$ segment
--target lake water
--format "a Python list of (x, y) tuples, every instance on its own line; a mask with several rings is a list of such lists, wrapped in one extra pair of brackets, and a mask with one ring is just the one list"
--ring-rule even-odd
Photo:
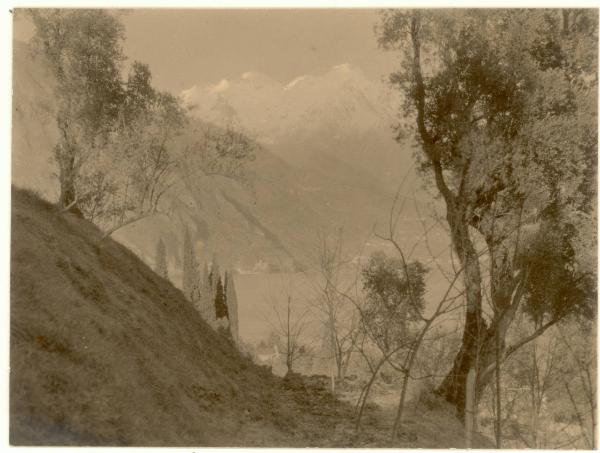
[[(291, 297), (292, 318), (296, 317), (308, 309), (307, 321), (312, 335), (318, 335), (322, 328), (319, 311), (315, 306), (319, 291), (319, 274), (291, 273), (279, 273), (277, 274), (239, 274), (235, 276), (235, 282), (238, 299), (239, 331), (241, 338), (250, 343), (256, 343), (268, 337), (273, 328), (273, 324), (278, 324), (276, 309), (282, 317), (286, 314), (287, 296)], [(429, 315), (446, 292), (449, 284), (443, 274), (434, 266), (432, 266), (427, 278), (427, 291), (425, 297), (426, 303), (425, 316)], [(341, 287), (348, 287), (353, 284), (355, 275), (347, 275)], [(449, 267), (449, 263), (442, 263), (443, 267)], [(460, 279), (458, 279), (458, 287), (460, 291)]]

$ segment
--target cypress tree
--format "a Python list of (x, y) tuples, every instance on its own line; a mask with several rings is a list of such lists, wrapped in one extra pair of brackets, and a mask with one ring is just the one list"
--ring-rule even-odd
[(224, 289), (221, 278), (220, 276), (217, 276), (216, 291), (214, 300), (215, 306), (216, 319), (224, 318), (228, 318), (227, 305), (226, 305)]
[(168, 273), (166, 251), (166, 247), (161, 237), (158, 242), (156, 247), (155, 264), (155, 272), (160, 276), (168, 280)]
[(211, 262), (210, 281), (211, 287), (213, 288), (213, 292), (216, 288), (217, 282), (220, 278), (220, 270), (218, 261), (217, 256), (215, 253), (213, 256), (212, 264)]
[(206, 262), (205, 261), (203, 268), (201, 281), (200, 286), (200, 290), (201, 296), (203, 299), (211, 293), (210, 278), (208, 267)]
[(184, 295), (190, 300), (192, 300), (194, 295), (194, 290), (198, 284), (199, 277), (198, 272), (198, 266), (192, 239), (187, 225), (184, 230), (183, 253), (183, 278), (182, 287)]
[(203, 268), (202, 275), (200, 282), (199, 297), (199, 309), (202, 316), (208, 323), (213, 324), (215, 317), (214, 292), (210, 280), (210, 275), (207, 264), (205, 261)]
[[(224, 274), (223, 282), (224, 292), (224, 302), (227, 307), (228, 308), (229, 308), (228, 301), (228, 279), (229, 281), (228, 271), (226, 270)], [(229, 315), (229, 311), (228, 309), (228, 313)]]
[(237, 302), (237, 297), (235, 289), (234, 280), (232, 276), (231, 272), (226, 272), (225, 277), (226, 284), (225, 289), (225, 293), (227, 309), (231, 334), (235, 342), (238, 343), (239, 337), (238, 315)]

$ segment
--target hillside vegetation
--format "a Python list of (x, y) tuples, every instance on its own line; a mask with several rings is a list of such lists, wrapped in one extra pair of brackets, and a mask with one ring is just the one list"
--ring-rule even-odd
[(155, 274), (127, 249), (110, 240), (100, 243), (101, 232), (87, 222), (58, 214), (52, 206), (25, 192), (14, 190), (13, 195), (11, 277), (11, 389), (10, 408), (11, 440), (13, 444), (22, 444), (219, 445), (259, 445), (265, 442), (292, 443), (294, 421), (288, 408), (293, 405), (279, 389), (280, 383), (268, 370), (253, 365), (239, 354), (228, 339), (210, 329), (180, 291)]
[[(369, 425), (368, 436), (353, 434), (350, 405), (335, 399), (316, 378), (280, 379), (240, 354), (226, 336), (211, 329), (178, 289), (152, 271), (128, 249), (110, 239), (101, 241), (101, 232), (89, 222), (58, 212), (55, 207), (27, 191), (13, 188), (12, 199), (10, 439), (12, 445), (125, 445), (282, 446), (381, 446), (389, 443), (389, 426), (384, 424), (381, 409), (371, 408), (365, 423)], [(402, 446), (461, 446), (463, 429), (450, 412), (429, 412), (422, 407), (411, 420), (410, 432), (400, 441)], [(435, 436), (431, 435), (431, 420), (439, 421)]]

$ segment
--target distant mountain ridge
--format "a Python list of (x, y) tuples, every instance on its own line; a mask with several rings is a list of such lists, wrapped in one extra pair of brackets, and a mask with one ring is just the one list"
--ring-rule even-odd
[(400, 154), (393, 136), (393, 128), (398, 122), (399, 93), (385, 83), (368, 79), (360, 68), (348, 64), (336, 65), (324, 74), (299, 76), (286, 84), (282, 84), (261, 73), (247, 72), (233, 80), (224, 79), (215, 84), (206, 86), (193, 86), (181, 93), (184, 102), (193, 108), (194, 115), (217, 124), (241, 128), (287, 161), (312, 170), (324, 172), (348, 183), (361, 183), (360, 179), (369, 178), (388, 190), (397, 182), (398, 169), (407, 164), (409, 156)]
[[(149, 264), (153, 263), (156, 242), (162, 237), (167, 247), (169, 274), (178, 285), (181, 275), (182, 224), (187, 223), (195, 237), (196, 252), (201, 261), (210, 260), (215, 253), (225, 267), (243, 272), (294, 270), (303, 269), (311, 261), (318, 229), (343, 225), (346, 243), (357, 249), (375, 223), (385, 220), (394, 194), (385, 182), (385, 171), (391, 174), (390, 181), (396, 181), (408, 166), (401, 161), (406, 158), (392, 138), (388, 123), (391, 106), (377, 103), (380, 95), (375, 84), (351, 67), (341, 66), (320, 77), (306, 77), (297, 79), (284, 86), (261, 74), (247, 72), (237, 81), (224, 81), (212, 87), (183, 92), (187, 103), (196, 98), (198, 105), (192, 112), (196, 117), (222, 125), (230, 124), (248, 131), (262, 144), (255, 160), (247, 164), (247, 172), (253, 191), (223, 177), (191, 178), (180, 175), (183, 183), (171, 197), (176, 209), (173, 218), (155, 217), (145, 219), (117, 232), (115, 237), (127, 245)], [(53, 115), (52, 78), (41, 57), (32, 55), (28, 45), (17, 41), (14, 45), (13, 128), (13, 183), (19, 186), (32, 188), (52, 202), (57, 198), (57, 182), (53, 175), (52, 150), (57, 138)], [(267, 132), (258, 134), (251, 131), (253, 127)], [(201, 97), (215, 102), (199, 102)]]
[(292, 131), (301, 128), (307, 130), (319, 128), (322, 121), (340, 123), (340, 133), (342, 128), (341, 121), (351, 121), (353, 126), (365, 131), (377, 126), (389, 127), (393, 124), (398, 103), (398, 94), (384, 83), (370, 80), (365, 76), (361, 69), (347, 64), (334, 67), (324, 74), (316, 76), (311, 75), (299, 76), (286, 85), (280, 83), (261, 73), (247, 72), (234, 80), (223, 79), (215, 85), (201, 86), (196, 85), (180, 93), (186, 104), (196, 106), (196, 115), (219, 124), (233, 121), (232, 114), (236, 112), (238, 121), (251, 133), (256, 133), (258, 140), (268, 143), (281, 139)]

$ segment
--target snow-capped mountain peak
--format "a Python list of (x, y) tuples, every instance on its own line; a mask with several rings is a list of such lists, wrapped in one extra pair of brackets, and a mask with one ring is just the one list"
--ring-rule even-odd
[(295, 78), (290, 82), (286, 85), (285, 84), (284, 90), (286, 91), (291, 89), (299, 83), (307, 79), (307, 76), (299, 76)]
[[(369, 172), (378, 179), (380, 175), (398, 167), (398, 148), (393, 139), (392, 126), (395, 120), (394, 113), (400, 103), (398, 97), (382, 82), (368, 78), (360, 67), (347, 63), (342, 63), (331, 68), (323, 74), (304, 74), (294, 78), (285, 85), (262, 73), (253, 71), (246, 72), (236, 77), (203, 87), (195, 86), (181, 93), (187, 104), (195, 107), (193, 111), (198, 118), (221, 125), (234, 125), (252, 136), (288, 162), (305, 167), (315, 167), (330, 174), (341, 171), (345, 173), (346, 180), (354, 181), (359, 175), (340, 168), (344, 166)], [(327, 162), (318, 160), (327, 157)], [(378, 157), (373, 158), (374, 151)]]
[(377, 81), (369, 80), (359, 68), (348, 63), (343, 63), (333, 67), (326, 73), (319, 75), (300, 75), (284, 85), (265, 74), (253, 71), (243, 73), (239, 78), (231, 80), (223, 79), (217, 83), (203, 87), (194, 86), (181, 93), (186, 104), (196, 106), (195, 113), (200, 118), (220, 124), (230, 121), (231, 111), (225, 117), (221, 117), (223, 108), (215, 108), (216, 104), (226, 101), (236, 113), (244, 129), (256, 135), (258, 139), (272, 142), (283, 136), (302, 130), (319, 128), (323, 122), (329, 124), (342, 120), (349, 130), (363, 129), (379, 123), (388, 125), (391, 119), (389, 113), (394, 101), (387, 92), (386, 86)]
[(227, 79), (223, 79), (218, 83), (214, 85), (213, 85), (208, 88), (210, 92), (215, 93), (220, 93), (225, 91), (229, 88), (230, 84), (228, 80)]

